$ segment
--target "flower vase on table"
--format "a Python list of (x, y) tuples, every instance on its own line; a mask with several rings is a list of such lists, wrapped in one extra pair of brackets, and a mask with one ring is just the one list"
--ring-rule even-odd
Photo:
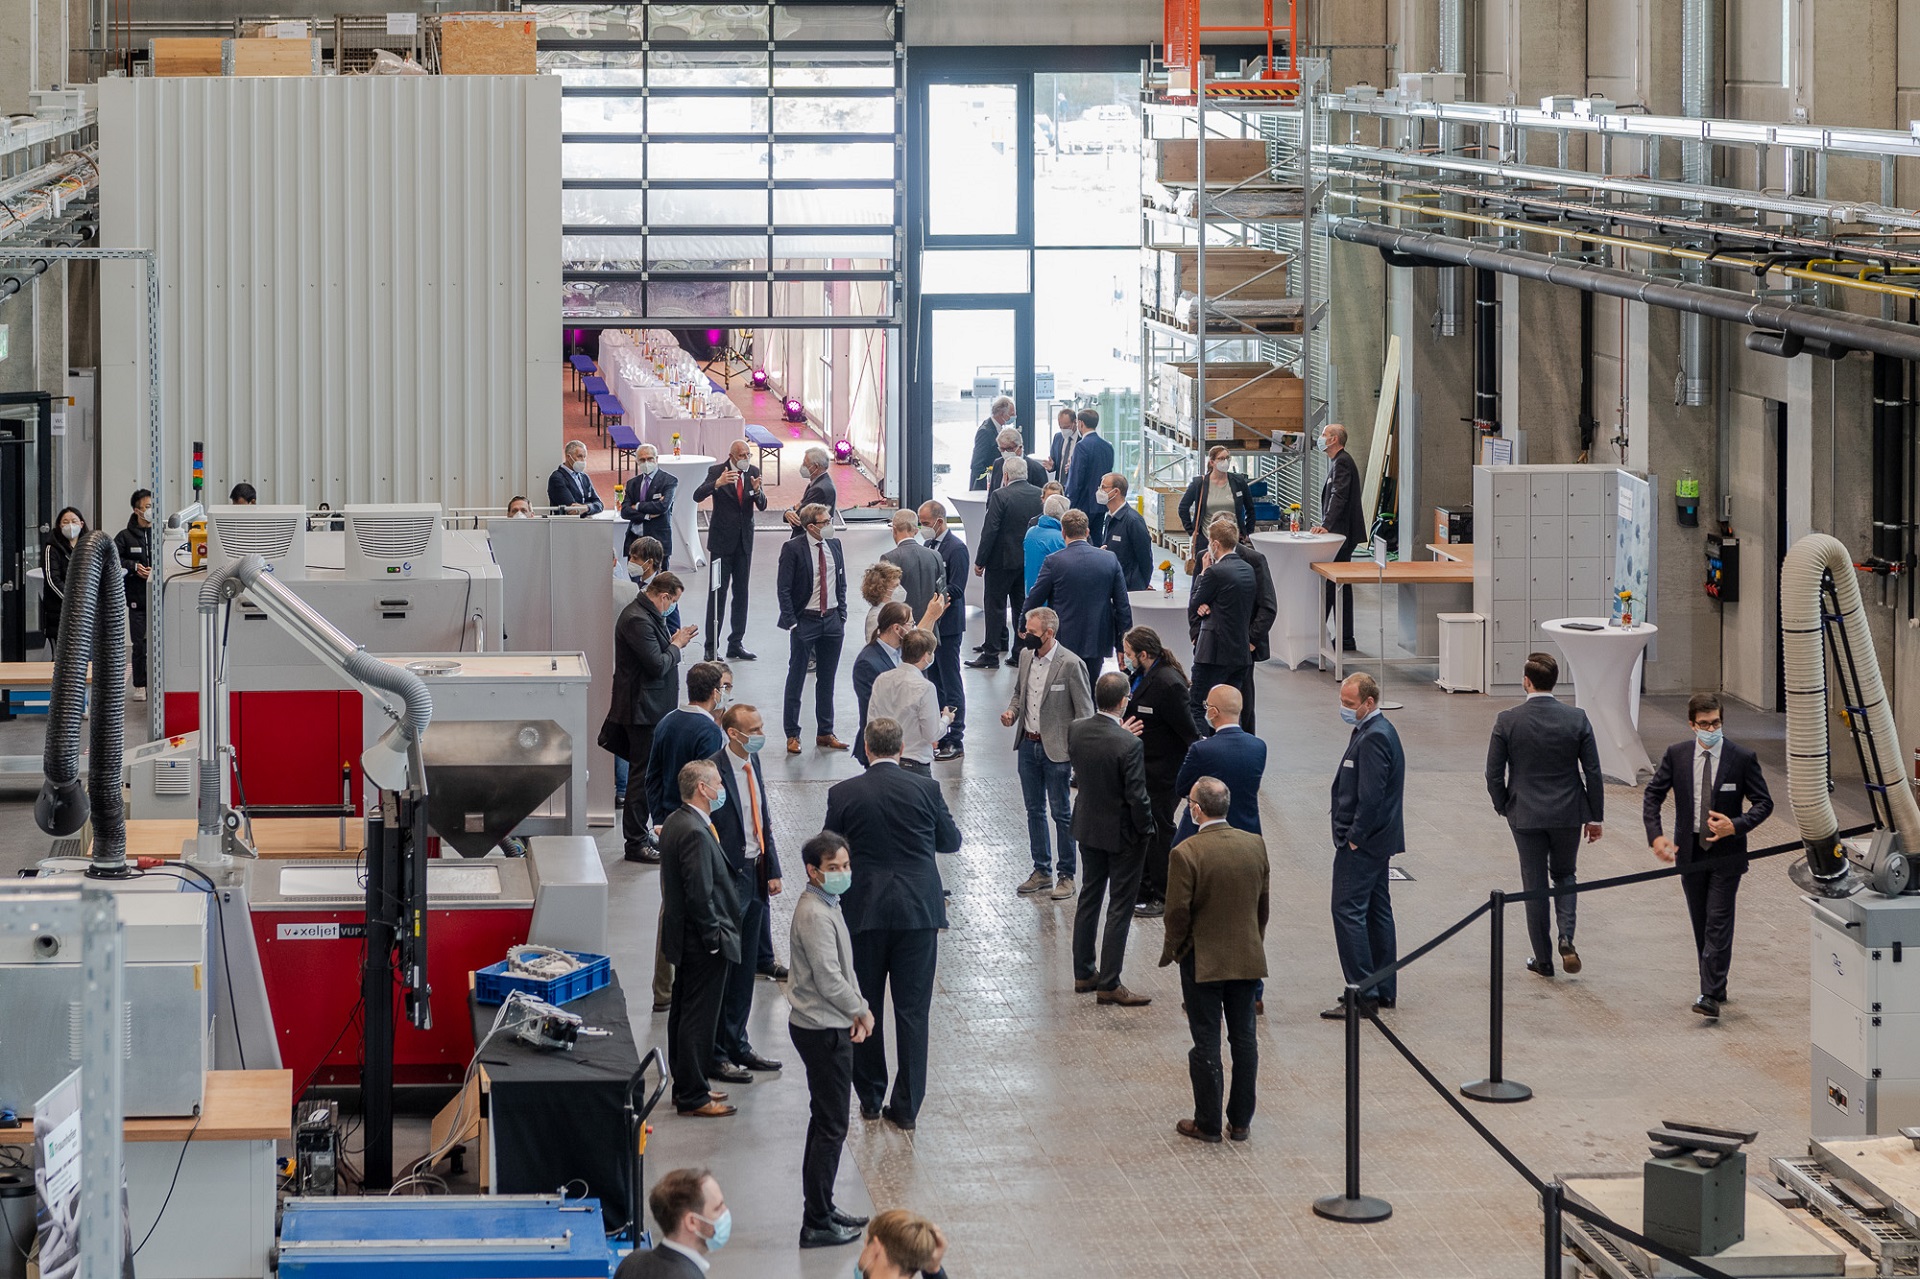
[(1632, 630), (1634, 626), (1633, 605), (1633, 593), (1629, 590), (1622, 590), (1617, 593), (1620, 601), (1620, 612), (1619, 624), (1622, 630)]
[(1170, 559), (1161, 562), (1159, 568), (1163, 576), (1163, 592), (1168, 595), (1172, 594), (1174, 589), (1173, 582), (1173, 565)]

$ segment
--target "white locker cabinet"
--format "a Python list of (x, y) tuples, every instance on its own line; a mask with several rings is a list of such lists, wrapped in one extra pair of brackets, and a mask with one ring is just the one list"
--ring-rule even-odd
[(1604, 466), (1508, 466), (1474, 468), (1474, 501), (1477, 527), (1487, 530), (1474, 566), (1473, 609), (1484, 619), (1486, 692), (1506, 693), (1518, 686), (1527, 653), (1549, 648), (1539, 623), (1569, 616), (1611, 616), (1616, 530), (1617, 470)]

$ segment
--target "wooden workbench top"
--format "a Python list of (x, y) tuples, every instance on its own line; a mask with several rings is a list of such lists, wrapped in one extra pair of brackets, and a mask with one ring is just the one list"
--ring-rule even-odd
[[(262, 859), (325, 858), (355, 858), (363, 845), (364, 818), (347, 818), (345, 848), (342, 848), (340, 818), (257, 818), (251, 825)], [(197, 834), (197, 821), (190, 819), (137, 819), (126, 822), (127, 855), (178, 859), (185, 843)]]
[(1473, 580), (1472, 564), (1447, 561), (1397, 561), (1381, 566), (1368, 560), (1347, 562), (1317, 562), (1312, 565), (1313, 571), (1335, 583), (1351, 585), (1383, 581), (1390, 584), (1471, 584)]
[(1474, 561), (1473, 543), (1429, 543), (1426, 548), (1439, 560), (1455, 561), (1471, 565)]
[(0, 687), (16, 689), (50, 686), (55, 663), (49, 661), (36, 662), (0, 662)]
[[(195, 1142), (246, 1141), (271, 1141), (291, 1136), (292, 1076), (291, 1070), (208, 1071), (197, 1130), (195, 1116), (126, 1119), (123, 1139), (132, 1142), (181, 1142), (191, 1133)], [(19, 1128), (0, 1130), (0, 1145), (29, 1145), (33, 1139), (32, 1123), (24, 1121)]]

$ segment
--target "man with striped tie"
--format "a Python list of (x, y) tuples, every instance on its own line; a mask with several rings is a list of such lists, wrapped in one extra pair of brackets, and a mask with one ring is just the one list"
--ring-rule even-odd
[(777, 578), (779, 627), (790, 634), (790, 657), (785, 689), (783, 716), (788, 755), (800, 754), (801, 699), (810, 659), (815, 667), (816, 747), (825, 750), (847, 750), (847, 744), (834, 736), (834, 694), (847, 614), (847, 592), (843, 550), (840, 540), (830, 537), (830, 512), (824, 505), (810, 504), (801, 508), (798, 519), (805, 536), (790, 539), (781, 547)]
[(747, 1024), (751, 1010), (761, 921), (769, 908), (769, 897), (781, 891), (781, 873), (760, 766), (760, 754), (765, 741), (762, 717), (754, 706), (740, 704), (729, 708), (720, 719), (726, 735), (726, 747), (711, 756), (727, 798), (711, 819), (734, 879), (736, 893), (742, 907), (738, 933), (743, 940), (741, 960), (729, 967), (715, 1042), (715, 1059), (708, 1067), (706, 1075), (733, 1083), (749, 1082), (752, 1072), (780, 1071), (782, 1062), (760, 1055), (749, 1042)]

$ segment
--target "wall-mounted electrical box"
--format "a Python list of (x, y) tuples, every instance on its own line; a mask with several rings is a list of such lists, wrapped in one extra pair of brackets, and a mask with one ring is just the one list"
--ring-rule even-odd
[(1738, 602), (1739, 562), (1739, 539), (1730, 533), (1709, 533), (1705, 540), (1706, 573), (1704, 588), (1707, 595), (1723, 603)]

